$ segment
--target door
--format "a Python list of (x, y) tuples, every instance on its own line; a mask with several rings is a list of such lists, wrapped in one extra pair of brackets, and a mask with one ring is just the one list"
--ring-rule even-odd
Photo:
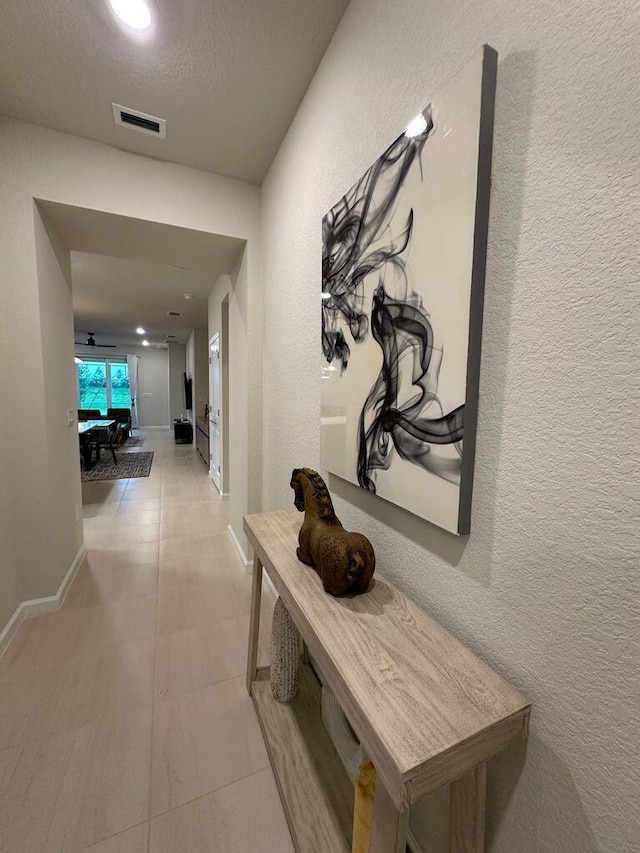
[(105, 417), (109, 408), (131, 408), (131, 391), (130, 387), (128, 365), (126, 361), (113, 359), (96, 359), (88, 357), (83, 357), (76, 364), (76, 369), (78, 392), (78, 408), (85, 409), (99, 409)]
[(210, 475), (219, 492), (222, 493), (221, 460), (221, 369), (220, 336), (217, 332), (211, 339), (209, 345), (209, 394), (210, 406), (209, 415)]

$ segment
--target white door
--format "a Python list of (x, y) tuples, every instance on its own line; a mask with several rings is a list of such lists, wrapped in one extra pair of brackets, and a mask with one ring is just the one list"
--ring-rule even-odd
[(220, 336), (217, 332), (209, 342), (209, 399), (210, 403), (209, 418), (210, 466), (210, 475), (219, 492), (222, 492), (221, 461), (221, 393)]

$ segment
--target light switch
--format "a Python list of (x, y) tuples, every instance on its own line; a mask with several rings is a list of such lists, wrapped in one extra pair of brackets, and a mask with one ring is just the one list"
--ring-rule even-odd
[(68, 409), (67, 412), (68, 423), (68, 427), (72, 427), (75, 424), (76, 420), (76, 415), (75, 410), (71, 409)]

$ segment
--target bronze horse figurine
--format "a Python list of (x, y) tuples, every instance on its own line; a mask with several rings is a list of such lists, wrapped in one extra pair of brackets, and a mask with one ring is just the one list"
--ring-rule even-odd
[(325, 592), (335, 596), (366, 592), (368, 588), (375, 569), (375, 555), (372, 545), (364, 535), (346, 531), (337, 517), (325, 482), (317, 472), (308, 468), (293, 469), (290, 485), (294, 491), (294, 506), (301, 512), (306, 513), (299, 535), (298, 559), (315, 569), (321, 578)]

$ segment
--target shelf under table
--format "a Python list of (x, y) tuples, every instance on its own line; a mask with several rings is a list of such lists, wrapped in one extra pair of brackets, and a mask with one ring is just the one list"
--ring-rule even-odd
[(321, 721), (321, 689), (310, 667), (305, 665), (301, 667), (299, 692), (291, 703), (279, 703), (272, 697), (268, 668), (259, 670), (256, 679), (251, 685), (251, 693), (265, 741), (296, 851), (300, 853), (349, 853), (353, 818), (353, 786)]

